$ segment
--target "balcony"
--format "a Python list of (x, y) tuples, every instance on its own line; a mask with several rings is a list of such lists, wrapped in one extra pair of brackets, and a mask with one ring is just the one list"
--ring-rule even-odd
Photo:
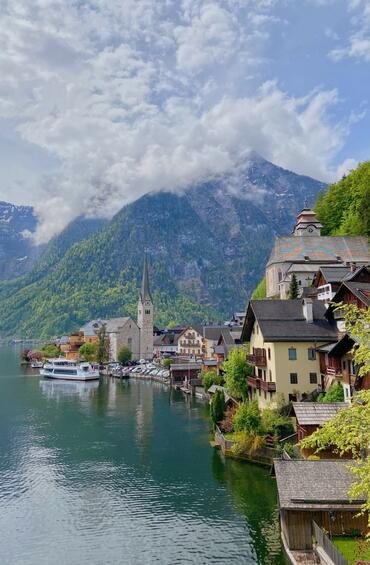
[(276, 383), (272, 381), (265, 381), (259, 378), (253, 377), (248, 377), (248, 385), (254, 388), (263, 390), (267, 392), (276, 392)]
[(253, 353), (247, 356), (247, 363), (253, 366), (267, 367), (267, 362), (266, 355)]

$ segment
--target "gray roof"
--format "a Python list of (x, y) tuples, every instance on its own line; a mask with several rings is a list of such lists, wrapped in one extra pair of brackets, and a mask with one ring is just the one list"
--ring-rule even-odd
[(225, 350), (223, 345), (217, 345), (214, 347), (214, 351), (216, 354), (223, 355), (225, 354)]
[(327, 283), (336, 283), (340, 282), (348, 275), (353, 273), (349, 267), (341, 266), (323, 266), (320, 270)]
[[(176, 333), (168, 332), (154, 337), (153, 345), (157, 346), (170, 347), (177, 346), (178, 342), (178, 336)], [(165, 343), (165, 340), (169, 341), (169, 343)]]
[(280, 509), (333, 509), (341, 509), (345, 506), (350, 509), (356, 509), (360, 507), (363, 500), (351, 501), (348, 496), (348, 492), (355, 479), (348, 468), (349, 462), (336, 460), (274, 460), (274, 467), (277, 481)]
[(106, 324), (107, 332), (112, 333), (116, 332), (117, 331), (126, 324), (129, 320), (136, 325), (134, 321), (129, 317), (119, 317), (117, 318), (113, 318), (106, 321)]
[(199, 363), (173, 363), (171, 366), (171, 371), (182, 370), (200, 370), (201, 368), (201, 364)]
[(325, 403), (317, 402), (293, 402), (293, 408), (297, 421), (299, 425), (320, 425), (331, 419), (342, 409), (348, 407), (348, 403), (342, 402)]
[(144, 257), (144, 261), (143, 272), (141, 289), (140, 296), (142, 301), (147, 300), (148, 300), (152, 301), (151, 292), (150, 294), (149, 277), (149, 272), (148, 265), (147, 254), (145, 251)]
[(296, 299), (294, 300), (251, 300), (248, 306), (247, 313), (243, 328), (242, 335), (242, 341), (250, 341), (254, 321), (257, 320), (265, 341), (309, 341), (328, 342), (337, 340), (337, 330), (335, 324), (328, 321), (325, 317), (326, 307), (323, 301), (313, 300), (313, 323), (308, 323), (303, 314), (302, 299)]
[[(221, 335), (225, 330), (225, 326), (223, 325), (221, 326), (204, 326), (203, 328), (202, 335), (209, 340), (218, 341), (218, 340)], [(226, 331), (230, 331), (227, 328)]]
[(95, 336), (102, 325), (107, 323), (107, 320), (97, 319), (88, 322), (84, 325), (81, 327), (80, 331), (84, 333), (85, 336)]
[(235, 400), (228, 394), (227, 389), (222, 386), (214, 384), (206, 391), (210, 394), (213, 394), (218, 390), (222, 391), (224, 394), (225, 402), (227, 402), (230, 400)]
[(274, 246), (267, 265), (268, 266), (275, 263), (305, 261), (305, 257), (309, 257), (309, 261), (323, 264), (337, 261), (346, 262), (354, 262), (363, 263), (370, 262), (370, 256), (367, 239), (366, 237), (352, 236), (314, 236), (308, 237), (291, 235), (276, 238)]

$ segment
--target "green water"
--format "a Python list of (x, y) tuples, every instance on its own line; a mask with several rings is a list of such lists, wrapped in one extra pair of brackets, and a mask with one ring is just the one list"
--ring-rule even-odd
[(279, 537), (275, 482), (264, 468), (234, 461), (224, 461), (219, 453), (209, 446), (209, 424), (205, 405), (155, 383), (104, 379), (96, 383), (76, 383), (45, 381), (34, 371), (18, 367), (18, 351), (2, 347), (0, 357), (0, 565), (42, 565), (159, 564), (250, 564), (279, 565), (284, 563)]

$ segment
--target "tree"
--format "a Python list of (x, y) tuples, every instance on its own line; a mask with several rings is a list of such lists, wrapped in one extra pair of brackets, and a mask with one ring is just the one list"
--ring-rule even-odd
[(293, 273), (290, 284), (289, 291), (289, 299), (296, 299), (298, 296), (298, 285), (296, 275)]
[(251, 297), (252, 300), (257, 300), (266, 298), (266, 279), (267, 278), (263, 277), (256, 288), (255, 289), (252, 294)]
[(104, 323), (100, 328), (98, 332), (98, 338), (99, 338), (97, 350), (97, 356), (96, 356), (98, 364), (103, 364), (108, 362), (110, 357), (110, 347), (109, 336), (106, 330), (106, 326)]
[(333, 383), (328, 390), (325, 395), (321, 396), (318, 400), (323, 403), (340, 402), (344, 402), (344, 391), (343, 386), (339, 383)]
[(257, 401), (252, 401), (252, 402), (240, 405), (235, 413), (233, 417), (233, 427), (236, 432), (243, 432), (243, 431), (256, 433), (258, 434), (261, 430), (261, 423), (262, 423), (260, 410), (259, 410)]
[(49, 358), (59, 357), (60, 353), (60, 351), (58, 347), (54, 344), (53, 343), (49, 343), (44, 345), (41, 350), (44, 357)]
[(248, 387), (246, 378), (252, 374), (252, 367), (247, 364), (246, 359), (247, 350), (243, 348), (233, 348), (230, 352), (227, 359), (224, 362), (222, 368), (225, 374), (226, 387), (233, 396), (244, 399), (247, 397)]
[(118, 353), (118, 360), (121, 364), (125, 365), (128, 361), (130, 361), (132, 357), (132, 353), (130, 349), (126, 346), (122, 346), (124, 347), (121, 347)]
[(211, 371), (205, 371), (200, 373), (200, 378), (202, 381), (203, 386), (206, 392), (213, 384), (220, 385), (221, 385), (222, 379), (214, 370), (209, 370)]
[(212, 421), (215, 425), (223, 419), (225, 411), (226, 406), (225, 405), (225, 399), (224, 394), (222, 390), (216, 390), (212, 398), (210, 408), (210, 413)]
[(162, 362), (162, 365), (167, 368), (170, 367), (173, 361), (169, 358), (165, 358)]
[(97, 346), (96, 344), (88, 343), (84, 343), (79, 349), (79, 353), (81, 358), (86, 361), (90, 362), (96, 359), (97, 353)]
[(364, 499), (364, 494), (367, 501), (363, 506), (361, 510), (369, 512), (369, 527), (370, 525), (370, 454), (369, 449), (370, 427), (370, 391), (360, 391), (352, 404), (341, 410), (330, 420), (325, 423), (311, 435), (302, 440), (300, 444), (302, 448), (312, 448), (319, 452), (329, 447), (334, 447), (335, 451), (341, 455), (350, 451), (357, 464), (349, 464), (349, 468), (354, 476), (354, 483), (350, 490), (349, 497)]
[(177, 324), (176, 323), (174, 320), (170, 320), (167, 325), (167, 328), (165, 329), (169, 330), (175, 328)]

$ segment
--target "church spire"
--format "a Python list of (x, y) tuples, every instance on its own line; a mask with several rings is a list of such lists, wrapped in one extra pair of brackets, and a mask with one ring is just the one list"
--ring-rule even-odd
[(147, 256), (147, 252), (145, 249), (144, 254), (144, 262), (143, 273), (141, 289), (140, 296), (142, 303), (146, 300), (148, 300), (152, 301), (152, 298), (150, 293), (149, 278), (149, 273)]

